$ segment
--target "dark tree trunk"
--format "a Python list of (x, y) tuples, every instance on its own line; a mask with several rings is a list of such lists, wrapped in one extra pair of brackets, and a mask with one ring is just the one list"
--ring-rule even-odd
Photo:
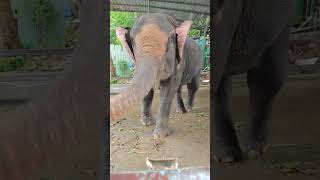
[(72, 6), (71, 6), (73, 14), (77, 19), (80, 15), (80, 0), (71, 0), (72, 2)]
[[(106, 94), (110, 93), (105, 83), (109, 66), (106, 65), (107, 51), (107, 33), (106, 29), (107, 25), (106, 1), (102, 1), (82, 0), (81, 8), (82, 10), (81, 16), (79, 45), (75, 50), (70, 66), (66, 68), (64, 79), (51, 84), (47, 91), (37, 97), (31, 102), (19, 109), (19, 113), (9, 113), (0, 119), (0, 180), (22, 180), (29, 179), (31, 174), (38, 174), (39, 170), (54, 162), (58, 162), (65, 168), (69, 168), (69, 161), (88, 157), (94, 163), (94, 167), (89, 167), (100, 175), (101, 167), (101, 135), (103, 128), (103, 122), (109, 111), (106, 105), (108, 103)], [(98, 177), (92, 177), (94, 180)], [(86, 150), (82, 149), (87, 146)]]
[(14, 16), (11, 10), (10, 0), (0, 0), (0, 49), (14, 49), (18, 48), (19, 44), (17, 30), (17, 21)]

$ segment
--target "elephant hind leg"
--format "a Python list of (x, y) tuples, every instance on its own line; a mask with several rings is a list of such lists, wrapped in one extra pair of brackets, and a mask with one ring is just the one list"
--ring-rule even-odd
[(186, 111), (183, 100), (181, 92), (182, 86), (180, 86), (177, 92), (176, 99), (176, 103), (177, 113), (186, 113)]
[(250, 93), (250, 100), (251, 122), (249, 127), (248, 148), (248, 154), (249, 158), (254, 158), (264, 152), (267, 142), (267, 130), (268, 120), (271, 113), (272, 105), (273, 100), (283, 85), (287, 75), (288, 53), (287, 49), (288, 45), (288, 30), (283, 31), (278, 38), (272, 46), (266, 50), (262, 57), (262, 65), (258, 68), (252, 69), (248, 71), (247, 78), (248, 85)]
[(194, 103), (195, 94), (199, 88), (200, 86), (200, 73), (194, 77), (193, 78), (191, 82), (187, 84), (188, 92), (188, 105), (187, 107), (188, 111), (191, 111), (193, 107)]

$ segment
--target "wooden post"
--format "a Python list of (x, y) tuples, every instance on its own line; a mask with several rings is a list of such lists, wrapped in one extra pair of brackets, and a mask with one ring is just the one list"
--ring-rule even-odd
[[(108, 56), (107, 27), (108, 18), (106, 10), (107, 6), (107, 1), (81, 0), (81, 15), (79, 45), (75, 50), (71, 62), (71, 66), (67, 66), (63, 79), (51, 84), (46, 90), (33, 99), (33, 101), (10, 112), (1, 117), (0, 126), (0, 180), (25, 180), (38, 175), (40, 170), (46, 169), (47, 165), (62, 165), (61, 169), (74, 169), (73, 163), (82, 160), (87, 157), (93, 162), (90, 168), (93, 171), (99, 176), (101, 171), (101, 160), (102, 142), (101, 135), (103, 131), (104, 120), (108, 116), (109, 110), (107, 109), (109, 89), (106, 84), (108, 68), (106, 61)], [(104, 154), (103, 161), (107, 161), (106, 154)], [(106, 179), (106, 176), (98, 178), (99, 180)]]
[(19, 44), (17, 29), (17, 20), (12, 12), (10, 1), (11, 0), (0, 0), (0, 49), (14, 49), (18, 48)]

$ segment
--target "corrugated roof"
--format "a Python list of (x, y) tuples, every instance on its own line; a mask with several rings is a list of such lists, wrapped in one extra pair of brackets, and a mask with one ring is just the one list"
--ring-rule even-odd
[(174, 15), (177, 19), (184, 20), (194, 20), (194, 21), (205, 18), (210, 16), (210, 0), (196, 0), (198, 1), (190, 0), (110, 0), (111, 10), (115, 11), (134, 12), (143, 12), (147, 13), (149, 9), (149, 13), (160, 12), (166, 12)]

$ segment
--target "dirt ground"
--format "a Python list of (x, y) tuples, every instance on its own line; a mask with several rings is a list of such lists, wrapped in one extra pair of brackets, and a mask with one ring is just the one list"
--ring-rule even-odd
[[(229, 179), (247, 179), (268, 180), (272, 179), (289, 180), (320, 180), (320, 143), (319, 139), (320, 135), (320, 73), (307, 79), (290, 79), (282, 90), (275, 102), (272, 115), (272, 119), (269, 130), (270, 145), (263, 158), (234, 165), (220, 165), (213, 163), (214, 173), (212, 175), (216, 180)], [(234, 84), (233, 93), (233, 116), (238, 128), (240, 137), (242, 138), (242, 145), (244, 142), (244, 129), (248, 116), (248, 91), (245, 84)]]
[[(209, 113), (210, 93), (209, 84), (200, 88), (196, 95), (196, 97), (193, 111), (185, 114), (177, 114), (175, 100), (173, 102), (169, 121), (172, 134), (166, 138), (158, 147), (158, 150), (153, 144), (153, 138), (152, 133), (155, 125), (146, 127), (141, 124), (139, 119), (140, 107), (136, 109), (123, 120), (112, 126), (110, 132), (110, 167), (111, 173), (143, 170), (147, 170), (146, 158), (178, 158), (179, 163), (179, 167), (202, 166), (209, 166), (210, 148), (210, 134)], [(153, 115), (156, 115), (159, 102), (159, 92), (156, 92), (154, 96), (154, 101), (152, 107)], [(184, 86), (183, 93), (184, 100), (186, 101), (187, 90)]]

